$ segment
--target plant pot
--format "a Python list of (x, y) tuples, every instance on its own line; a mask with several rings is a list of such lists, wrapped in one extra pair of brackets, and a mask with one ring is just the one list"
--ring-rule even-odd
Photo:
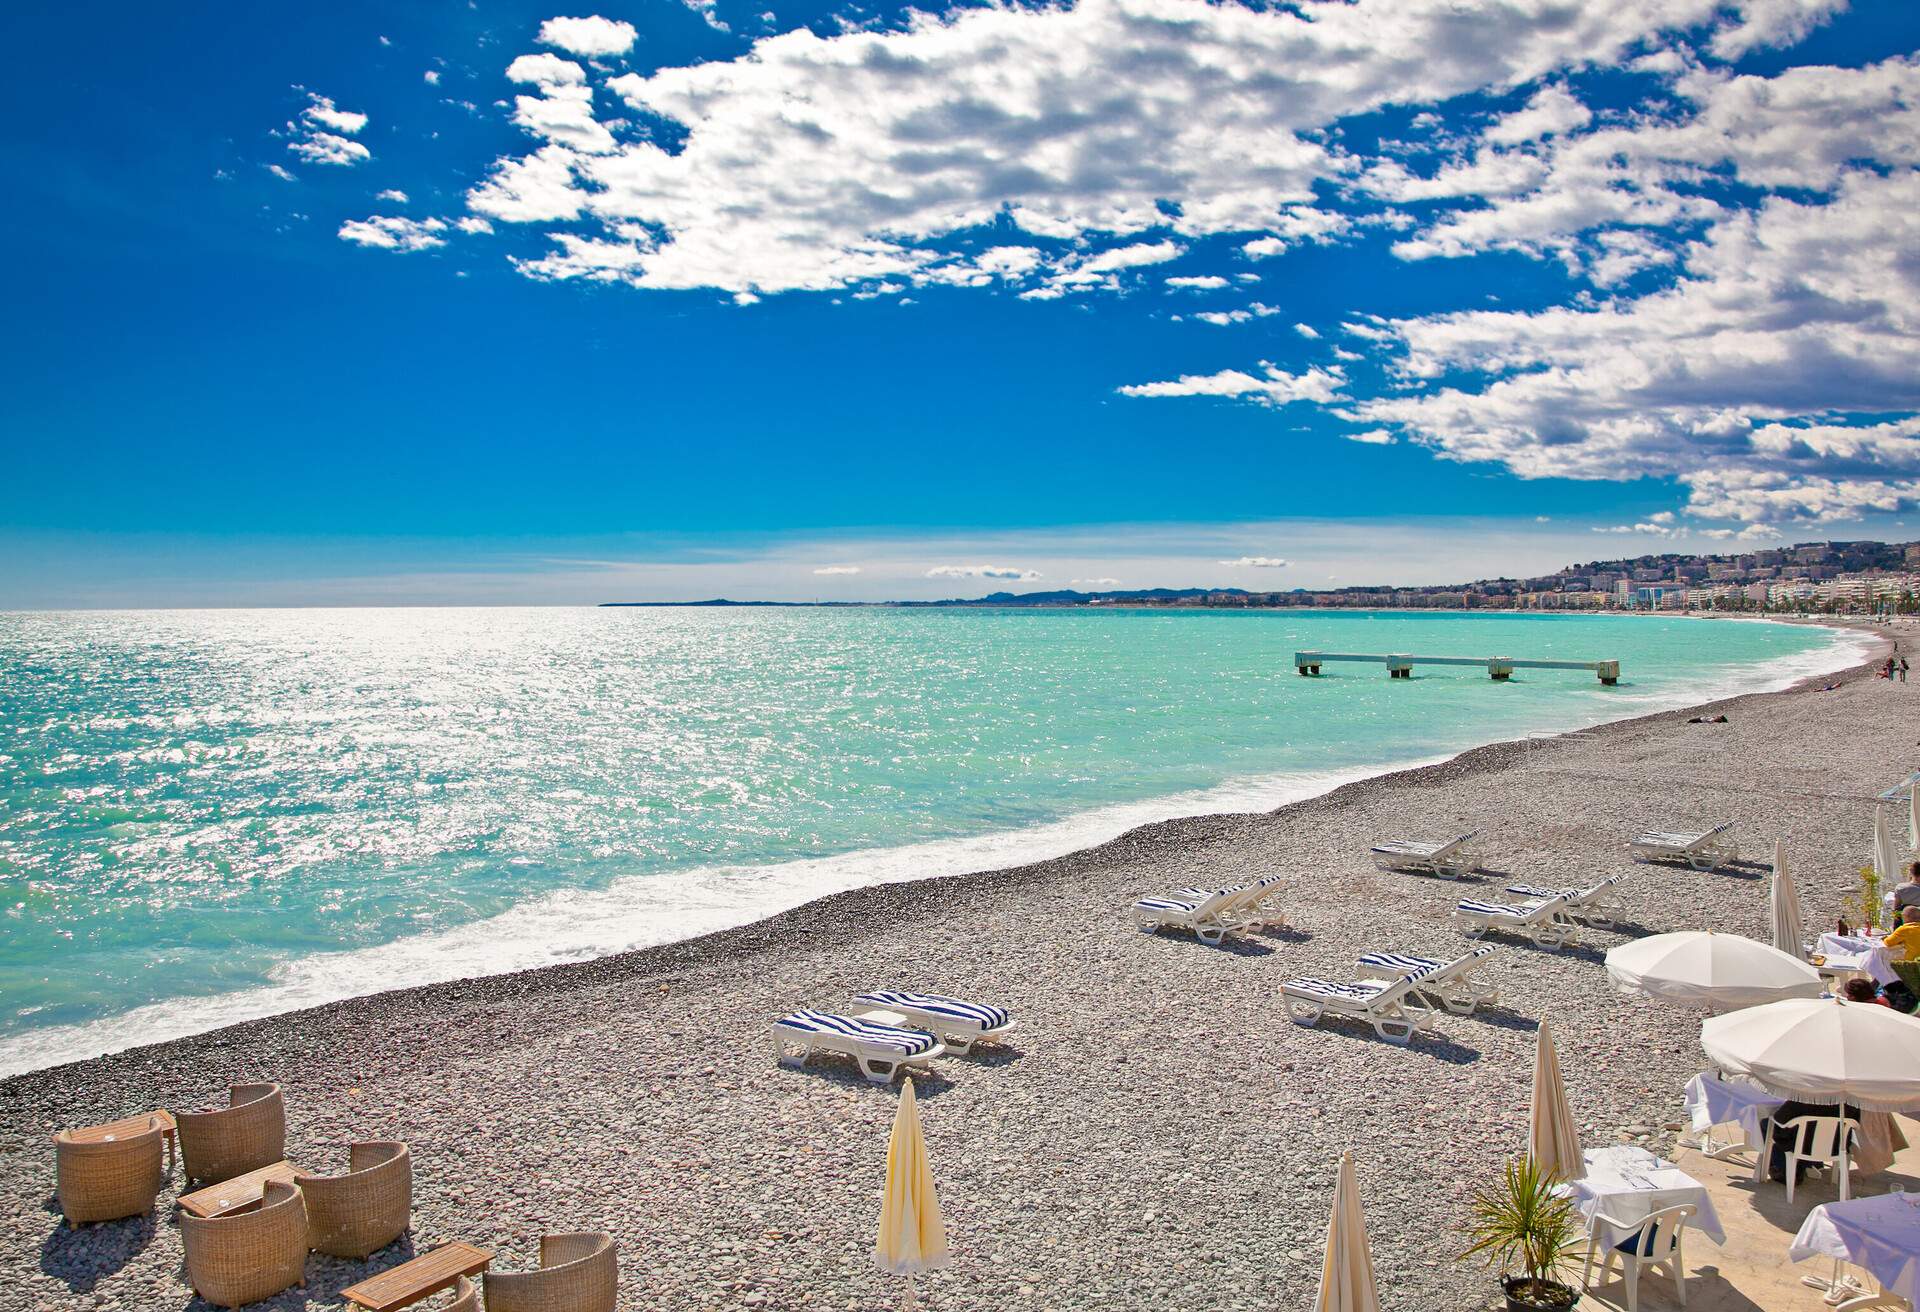
[(1553, 1280), (1537, 1281), (1527, 1277), (1511, 1277), (1503, 1280), (1507, 1312), (1567, 1312), (1578, 1304), (1581, 1292), (1568, 1285)]

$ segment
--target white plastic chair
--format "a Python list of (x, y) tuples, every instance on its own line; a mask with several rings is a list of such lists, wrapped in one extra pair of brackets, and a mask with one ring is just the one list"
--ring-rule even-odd
[(1637, 1312), (1637, 1286), (1642, 1269), (1667, 1267), (1674, 1278), (1677, 1302), (1684, 1307), (1686, 1299), (1683, 1242), (1684, 1228), (1697, 1209), (1690, 1203), (1657, 1210), (1636, 1224), (1630, 1224), (1600, 1213), (1593, 1218), (1582, 1282), (1583, 1288), (1590, 1288), (1595, 1255), (1600, 1251), (1598, 1235), (1629, 1232), (1628, 1237), (1608, 1245), (1601, 1255), (1600, 1281), (1608, 1281), (1614, 1259), (1619, 1258), (1625, 1283), (1627, 1312)]
[(1786, 1154), (1786, 1178), (1787, 1202), (1792, 1203), (1800, 1163), (1833, 1169), (1837, 1174), (1839, 1200), (1849, 1199), (1850, 1154), (1858, 1146), (1859, 1124), (1855, 1119), (1833, 1116), (1800, 1116), (1782, 1126), (1793, 1134), (1792, 1143)]

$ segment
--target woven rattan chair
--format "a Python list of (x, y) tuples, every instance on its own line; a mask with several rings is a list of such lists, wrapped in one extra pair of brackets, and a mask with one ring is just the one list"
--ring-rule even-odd
[(460, 1277), (454, 1288), (451, 1300), (430, 1311), (432, 1312), (481, 1312), (480, 1287), (465, 1277)]
[(150, 1117), (147, 1130), (105, 1141), (78, 1140), (67, 1130), (55, 1135), (57, 1191), (60, 1207), (69, 1224), (75, 1228), (84, 1223), (114, 1220), (150, 1212), (166, 1178), (163, 1166), (164, 1126), (158, 1117)]
[(486, 1312), (614, 1312), (617, 1290), (616, 1252), (611, 1236), (603, 1232), (548, 1235), (541, 1238), (541, 1270), (502, 1274), (489, 1271), (483, 1274)]
[(309, 1227), (309, 1246), (316, 1251), (343, 1258), (362, 1258), (391, 1243), (410, 1227), (411, 1159), (407, 1144), (395, 1142), (360, 1142), (349, 1146), (349, 1174), (329, 1177), (297, 1172), (294, 1180), (304, 1193)]
[(267, 1183), (262, 1201), (218, 1217), (200, 1218), (184, 1212), (179, 1218), (188, 1282), (203, 1299), (215, 1305), (235, 1308), (267, 1298), (297, 1284), (304, 1285), (304, 1266), (307, 1249), (307, 1217), (299, 1188), (275, 1181)]
[(220, 1183), (285, 1158), (285, 1104), (278, 1084), (267, 1083), (231, 1086), (229, 1108), (204, 1113), (177, 1113), (179, 1145), (187, 1180)]

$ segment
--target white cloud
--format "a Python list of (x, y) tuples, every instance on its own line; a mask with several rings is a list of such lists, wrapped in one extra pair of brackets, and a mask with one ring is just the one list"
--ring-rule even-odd
[(1346, 439), (1359, 443), (1373, 445), (1388, 445), (1396, 442), (1395, 436), (1387, 430), (1381, 429), (1372, 429), (1359, 432), (1342, 434)]
[(1217, 563), (1225, 567), (1281, 568), (1289, 566), (1291, 562), (1285, 559), (1276, 557), (1248, 555), (1231, 560), (1222, 560)]
[(1571, 130), (1586, 126), (1593, 118), (1592, 111), (1561, 86), (1547, 86), (1537, 92), (1523, 109), (1504, 116), (1488, 127), (1482, 135), (1484, 141), (1501, 145), (1515, 145), (1536, 140), (1549, 135), (1561, 135)]
[[(649, 139), (541, 159), (547, 204), (505, 203), (528, 161), (504, 158), (474, 196), (481, 213), (515, 222), (586, 213), (607, 231), (523, 269), (534, 277), (608, 277), (640, 286), (738, 291), (823, 290), (894, 279), (966, 282), (941, 239), (1003, 218), (1036, 235), (1088, 244), (1031, 293), (1052, 296), (1118, 288), (1115, 276), (1086, 277), (1107, 250), (1137, 250), (1177, 238), (1240, 232), (1254, 256), (1344, 235), (1353, 221), (1316, 203), (1320, 188), (1346, 180), (1355, 162), (1320, 132), (1349, 114), (1524, 84), (1565, 69), (1624, 58), (1660, 31), (1713, 23), (1758, 39), (1791, 31), (1830, 0), (1754, 0), (1729, 16), (1718, 0), (1635, 0), (1635, 4), (1568, 6), (1558, 0), (1515, 0), (1503, 8), (1501, 40), (1485, 40), (1485, 18), (1449, 0), (1362, 0), (1300, 12), (1189, 0), (1084, 0), (1072, 6), (976, 6), (918, 18), (898, 29), (821, 36), (804, 28), (758, 41), (747, 56), (612, 78), (607, 85), (637, 113), (670, 119), (685, 133), (671, 148)], [(579, 55), (604, 49), (553, 21), (542, 38)], [(648, 242), (618, 235), (636, 224)]]
[(1341, 398), (1345, 377), (1338, 368), (1326, 369), (1313, 365), (1303, 374), (1293, 374), (1267, 363), (1259, 376), (1232, 369), (1209, 375), (1184, 375), (1175, 380), (1122, 386), (1118, 391), (1124, 396), (1140, 398), (1160, 398), (1193, 396), (1246, 397), (1268, 404), (1281, 405), (1297, 401), (1330, 402)]
[(540, 96), (516, 96), (514, 122), (530, 133), (546, 139), (554, 145), (590, 155), (607, 153), (615, 149), (615, 140), (606, 127), (596, 120), (592, 106), (592, 89), (585, 85), (550, 84), (542, 85)]
[(861, 566), (843, 565), (830, 565), (813, 569), (812, 573), (817, 576), (850, 576), (862, 573)]
[(1297, 323), (1293, 326), (1297, 334), (1304, 338), (1315, 341), (1321, 337), (1321, 333), (1311, 326), (1305, 323)]
[(510, 81), (535, 84), (542, 86), (584, 85), (588, 79), (582, 64), (543, 52), (518, 56), (507, 67), (506, 76)]
[(977, 578), (1029, 582), (1039, 579), (1041, 575), (1037, 571), (1010, 566), (986, 565), (945, 565), (928, 569), (925, 573), (925, 578), (957, 580)]
[(494, 229), (492, 224), (485, 219), (473, 216), (466, 216), (456, 220), (454, 226), (463, 233), (480, 235), (493, 233)]
[(387, 189), (377, 193), (376, 200), (393, 202), (399, 204), (406, 204), (410, 201), (406, 192), (396, 189)]
[(423, 79), (426, 84), (431, 85), (438, 85), (441, 79), (441, 74), (438, 70), (428, 69), (423, 74)]
[(558, 48), (583, 57), (600, 57), (622, 55), (629, 51), (637, 38), (637, 31), (631, 24), (598, 16), (583, 17), (557, 17), (549, 19), (541, 26), (538, 36), (540, 43)]
[(1121, 580), (1109, 577), (1101, 577), (1099, 578), (1075, 578), (1070, 581), (1070, 586), (1078, 588), (1089, 588), (1102, 589), (1115, 587), (1119, 585)]
[(441, 235), (449, 226), (438, 218), (418, 220), (395, 216), (372, 216), (365, 220), (344, 222), (338, 232), (340, 239), (362, 245), (405, 253), (431, 249), (446, 244)]
[(370, 158), (370, 151), (361, 143), (332, 133), (315, 131), (288, 143), (288, 149), (310, 163), (341, 166), (350, 166)]
[(266, 165), (267, 172), (284, 181), (295, 181), (297, 176), (281, 165), (276, 163)]
[(700, 16), (707, 25), (717, 31), (730, 32), (730, 27), (718, 18), (715, 8), (715, 0), (681, 0), (685, 7)]
[(357, 135), (366, 125), (369, 119), (365, 114), (339, 109), (331, 99), (314, 93), (309, 93), (309, 103), (302, 113), (302, 118), (308, 122), (331, 131), (348, 135)]
[(1216, 275), (1200, 275), (1198, 276), (1174, 276), (1163, 279), (1164, 285), (1171, 288), (1191, 290), (1212, 290), (1230, 286), (1228, 278)]

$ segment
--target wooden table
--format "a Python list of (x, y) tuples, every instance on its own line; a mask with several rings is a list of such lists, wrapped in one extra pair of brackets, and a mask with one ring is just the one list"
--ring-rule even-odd
[(454, 1241), (383, 1272), (342, 1291), (345, 1299), (372, 1312), (388, 1312), (409, 1306), (453, 1285), (462, 1277), (470, 1277), (488, 1268), (492, 1253), (462, 1241)]
[(158, 1119), (167, 1148), (166, 1170), (170, 1176), (174, 1164), (177, 1129), (173, 1116), (165, 1110), (156, 1110), (100, 1125), (76, 1129), (67, 1132), (70, 1141), (80, 1143), (103, 1143), (146, 1132), (151, 1121)]
[(182, 1195), (177, 1200), (177, 1206), (197, 1217), (205, 1218), (221, 1216), (261, 1200), (267, 1182), (293, 1183), (297, 1167), (288, 1161), (281, 1160), (221, 1183)]

